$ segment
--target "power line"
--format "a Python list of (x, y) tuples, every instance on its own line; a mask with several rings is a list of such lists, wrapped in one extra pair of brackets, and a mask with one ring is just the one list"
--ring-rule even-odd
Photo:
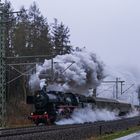
[(117, 80), (107, 81), (102, 81), (102, 83), (115, 83), (116, 87), (116, 99), (118, 99), (118, 96), (119, 92), (118, 88), (119, 84), (118, 86), (119, 82), (121, 85), (121, 94), (123, 94), (123, 83), (126, 81), (119, 80), (118, 76), (116, 79)]

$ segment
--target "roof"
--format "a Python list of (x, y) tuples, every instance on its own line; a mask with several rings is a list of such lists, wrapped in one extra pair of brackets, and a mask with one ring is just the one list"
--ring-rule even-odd
[(96, 101), (109, 102), (119, 103), (117, 100), (113, 99), (106, 98), (94, 97), (94, 98)]

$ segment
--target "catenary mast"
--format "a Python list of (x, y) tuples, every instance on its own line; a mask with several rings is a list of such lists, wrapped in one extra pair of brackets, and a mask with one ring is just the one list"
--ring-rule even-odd
[(5, 53), (5, 49), (6, 51), (5, 46), (5, 19), (6, 21), (5, 17), (6, 18), (4, 10), (4, 6), (3, 3), (0, 2), (0, 127), (4, 127), (5, 125), (6, 108), (6, 71), (5, 66), (6, 68), (5, 56), (6, 58)]

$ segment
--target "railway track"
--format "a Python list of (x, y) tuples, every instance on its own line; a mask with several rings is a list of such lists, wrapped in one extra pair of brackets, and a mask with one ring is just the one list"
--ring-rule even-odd
[[(78, 128), (82, 126), (81, 124), (76, 124), (78, 125), (74, 124), (76, 125), (65, 125), (57, 126), (59, 125), (47, 126), (37, 126), (27, 127), (13, 128), (9, 129), (11, 128), (5, 129), (1, 129), (0, 132), (0, 138), (3, 137), (20, 135), (31, 134), (29, 133), (33, 134), (34, 133), (47, 132), (59, 130), (74, 128)], [(84, 124), (83, 128), (84, 127), (85, 127), (89, 125), (92, 125), (90, 124)]]
[(137, 117), (121, 119), (121, 120), (108, 121), (106, 122), (102, 121), (93, 123), (85, 124), (70, 125), (54, 126), (41, 126), (35, 127), (37, 126), (27, 127), (18, 128), (6, 129), (1, 129), (0, 132), (0, 140), (47, 140), (45, 139), (54, 140), (71, 140), (71, 139), (75, 140), (79, 140), (88, 138), (94, 135), (100, 135), (108, 133), (111, 133), (122, 130), (127, 129), (134, 126), (140, 125), (140, 116), (137, 116)]

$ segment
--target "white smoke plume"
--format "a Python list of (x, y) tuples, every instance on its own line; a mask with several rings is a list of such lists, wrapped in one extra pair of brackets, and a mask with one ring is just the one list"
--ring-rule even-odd
[(37, 74), (33, 74), (30, 78), (29, 85), (32, 91), (38, 90), (40, 87), (40, 80)]
[[(38, 87), (35, 85), (38, 84), (40, 82), (41, 85), (41, 79), (46, 79), (47, 89), (47, 90), (51, 90), (69, 92), (75, 92), (80, 94), (87, 93), (88, 93), (90, 88), (96, 88), (100, 83), (104, 77), (103, 68), (104, 66), (102, 62), (98, 59), (94, 53), (88, 52), (84, 49), (83, 50), (77, 51), (73, 51), (71, 54), (59, 55), (54, 58), (53, 73), (53, 83), (50, 82), (50, 76), (52, 79), (51, 66), (51, 60), (45, 60), (45, 61), (43, 65), (37, 66), (37, 71), (35, 75), (31, 76), (30, 81), (31, 88), (34, 89), (34, 87)], [(36, 81), (35, 79), (36, 77)]]
[(71, 118), (67, 119), (63, 119), (55, 123), (59, 125), (70, 124), (82, 124), (86, 122), (91, 122), (102, 121), (115, 120), (120, 118), (118, 116), (117, 118), (118, 112), (112, 112), (105, 109), (95, 109), (93, 110), (89, 107), (85, 107), (87, 108), (79, 109), (75, 109), (72, 115), (71, 114)]
[(107, 66), (105, 66), (101, 60), (93, 53), (92, 52), (88, 52), (84, 49), (83, 49), (79, 51), (74, 51), (70, 54), (56, 56), (54, 59), (53, 72), (54, 70), (53, 77), (53, 84), (50, 80), (52, 77), (51, 68), (51, 60), (46, 60), (45, 59), (44, 64), (36, 66), (36, 73), (31, 76), (30, 79), (29, 83), (32, 90), (33, 91), (42, 88), (46, 83), (47, 87), (47, 90), (51, 90), (76, 93), (83, 94), (87, 95), (92, 94), (93, 90), (90, 90), (97, 87), (97, 95), (100, 97), (111, 98), (115, 98), (115, 82), (113, 86), (107, 85), (105, 89), (102, 84), (99, 84), (103, 81), (109, 81), (113, 80), (114, 81), (118, 76), (120, 81), (121, 80), (125, 81), (125, 83), (123, 83), (123, 94), (121, 95), (120, 83), (119, 85), (118, 100), (119, 100), (130, 103), (135, 105), (139, 104), (137, 88), (140, 82), (139, 78), (134, 75), (139, 75), (134, 73), (133, 74), (134, 70), (125, 69), (121, 67), (122, 68), (114, 68)]

